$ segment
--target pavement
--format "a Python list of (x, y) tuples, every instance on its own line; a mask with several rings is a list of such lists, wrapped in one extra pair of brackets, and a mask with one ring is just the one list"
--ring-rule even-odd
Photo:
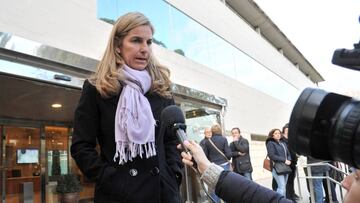
[[(306, 180), (302, 174), (299, 174), (300, 179), (299, 177), (298, 181), (297, 178), (295, 179), (294, 184), (295, 193), (299, 196), (300, 196), (300, 200), (297, 201), (297, 203), (310, 203), (309, 196), (310, 198), (310, 195), (307, 189), (306, 182)], [(256, 180), (254, 181), (261, 185), (271, 189), (272, 187), (272, 177), (268, 177), (270, 178), (264, 178), (262, 179)], [(339, 188), (341, 187), (337, 186), (336, 187), (337, 198), (339, 202), (343, 202), (343, 199)], [(346, 193), (346, 192), (343, 188), (342, 190), (343, 197)], [(299, 183), (301, 184), (297, 184), (299, 179)]]

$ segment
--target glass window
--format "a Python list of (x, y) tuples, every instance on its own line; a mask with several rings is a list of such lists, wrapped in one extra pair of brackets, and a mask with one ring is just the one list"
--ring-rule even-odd
[(154, 41), (162, 46), (181, 54), (188, 58), (219, 72), (219, 74), (223, 74), (229, 77), (237, 80), (249, 86), (283, 101), (287, 103), (293, 103), (296, 99), (299, 93), (297, 88), (262, 65), (243, 52), (178, 10), (161, 0), (155, 0), (151, 1), (143, 0), (110, 0), (106, 1), (98, 1), (98, 17), (101, 19), (109, 19), (114, 21), (120, 16), (128, 12), (137, 11), (144, 13), (150, 20), (153, 24), (155, 28)]

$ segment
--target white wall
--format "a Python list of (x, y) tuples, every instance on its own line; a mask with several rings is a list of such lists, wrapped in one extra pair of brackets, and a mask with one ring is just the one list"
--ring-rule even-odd
[[(5, 6), (0, 6), (0, 31), (9, 33), (47, 45), (79, 54), (90, 58), (99, 59), (105, 49), (111, 26), (97, 19), (96, 10), (96, 0), (69, 0), (65, 1), (59, 0), (16, 1), (10, 0), (0, 0), (0, 4)], [(225, 117), (225, 128), (228, 130), (235, 126), (240, 127), (245, 132), (265, 134), (274, 127), (280, 127), (289, 120), (291, 107), (283, 102), (229, 78), (164, 48), (154, 45), (154, 50), (160, 61), (169, 66), (172, 72), (172, 79), (175, 83), (206, 92), (227, 99), (228, 105)], [(190, 1), (186, 0), (175, 2), (198, 18), (203, 20), (228, 38), (233, 37), (234, 43), (242, 46), (257, 55), (274, 55), (273, 62), (268, 66), (278, 66), (280, 74), (285, 74), (289, 79), (294, 78), (295, 83), (299, 83), (299, 86), (303, 85), (307, 79), (302, 78), (294, 67), (289, 67), (288, 62), (272, 48), (260, 37), (242, 23), (238, 18), (228, 13), (222, 16), (208, 15), (213, 12), (218, 12), (227, 8), (217, 0), (204, 0)], [(261, 53), (255, 52), (257, 47), (264, 47)], [(268, 63), (269, 58), (257, 57)], [(210, 9), (206, 12), (198, 12), (198, 9)], [(231, 32), (228, 27), (232, 27)], [(291, 69), (291, 73), (287, 68)]]
[(111, 27), (112, 26), (97, 19), (96, 0), (35, 0), (37, 1), (27, 0), (16, 1), (12, 0), (0, 0), (0, 32), (5, 32), (31, 40), (47, 45), (96, 59), (99, 59), (102, 55), (106, 45)]
[(291, 81), (292, 84), (300, 90), (304, 89), (305, 87), (314, 86), (314, 84), (297, 68), (287, 59), (283, 56), (270, 44), (256, 32), (244, 21), (235, 14), (220, 1), (218, 0), (165, 0), (169, 3), (186, 14), (190, 16), (195, 20), (224, 39), (256, 60), (284, 79)]
[(265, 94), (255, 89), (249, 87), (202, 65), (187, 59), (176, 53), (167, 50), (161, 47), (153, 47), (160, 62), (166, 65), (170, 68), (172, 74), (171, 78), (173, 82), (218, 96), (227, 99), (228, 103), (227, 111), (225, 117), (225, 127), (228, 131), (233, 127), (238, 126), (245, 132), (267, 134), (270, 129), (275, 128), (281, 128), (289, 119), (292, 107), (275, 98)]

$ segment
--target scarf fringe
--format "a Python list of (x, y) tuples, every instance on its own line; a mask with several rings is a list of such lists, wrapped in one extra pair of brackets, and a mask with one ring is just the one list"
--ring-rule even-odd
[[(155, 142), (150, 142), (143, 144), (130, 143), (126, 143), (119, 140), (116, 144), (116, 152), (113, 159), (115, 163), (117, 159), (119, 159), (118, 161), (119, 165), (123, 165), (129, 161), (133, 161), (133, 158), (140, 156), (140, 158), (143, 158), (143, 154), (145, 153), (145, 156), (147, 158), (154, 156), (156, 156)], [(145, 148), (145, 152), (142, 150)]]

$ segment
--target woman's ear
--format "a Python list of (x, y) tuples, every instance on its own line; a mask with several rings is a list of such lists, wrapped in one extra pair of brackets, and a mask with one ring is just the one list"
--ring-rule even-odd
[(121, 52), (119, 47), (118, 46), (115, 50), (119, 55), (120, 53)]

